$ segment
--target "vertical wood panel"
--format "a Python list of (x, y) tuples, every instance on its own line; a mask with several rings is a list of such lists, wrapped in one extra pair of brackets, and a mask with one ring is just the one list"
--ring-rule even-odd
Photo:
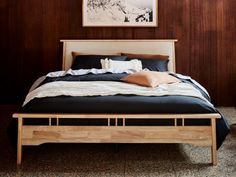
[[(222, 33), (220, 37), (220, 44), (218, 48), (218, 51), (219, 49), (221, 55), (217, 58), (218, 63), (217, 67), (218, 71), (218, 86), (217, 90), (218, 98), (218, 102), (221, 102), (226, 103), (230, 105), (236, 105), (236, 91), (235, 93), (236, 87), (236, 34), (235, 36), (236, 28), (235, 30), (236, 22), (236, 13), (235, 9), (236, 7), (236, 3), (234, 0), (230, 0), (226, 1), (221, 0), (220, 2), (222, 5), (221, 9), (221, 13), (223, 17), (221, 17), (221, 27)], [(225, 95), (222, 93), (226, 93)]]
[(236, 104), (235, 100), (236, 96), (236, 57), (236, 38), (235, 32), (236, 4), (235, 0), (180, 0), (176, 1), (170, 0), (159, 0), (159, 22), (157, 28), (123, 28), (119, 27), (97, 28), (82, 27), (82, 0), (20, 0), (16, 1), (12, 0), (2, 0), (0, 3), (1, 16), (0, 21), (6, 28), (0, 28), (1, 39), (0, 44), (1, 53), (4, 60), (4, 67), (1, 72), (2, 79), (5, 87), (1, 89), (1, 102), (5, 102), (8, 100), (21, 102), (32, 83), (36, 78), (51, 71), (61, 69), (61, 63), (62, 47), (58, 39), (168, 39), (175, 38), (179, 40), (176, 46), (177, 72), (189, 75), (198, 81), (209, 90), (213, 102), (219, 105), (231, 106)]
[[(6, 60), (1, 60), (1, 65), (6, 66), (7, 68), (8, 64), (8, 30), (8, 0), (1, 0), (0, 3), (0, 25), (1, 23), (0, 32), (0, 52), (2, 56), (1, 59), (3, 59), (2, 57), (6, 58), (4, 59)], [(4, 72), (6, 71), (1, 69), (0, 71), (0, 75), (1, 83), (4, 85), (8, 84), (4, 77)], [(2, 93), (7, 89), (2, 88), (0, 88), (1, 93)], [(3, 55), (2, 53), (4, 50), (5, 54)]]
[(191, 10), (190, 2), (192, 2), (188, 0), (185, 0), (181, 1), (174, 1), (177, 3), (175, 3), (173, 11), (177, 12), (173, 15), (174, 19), (173, 24), (174, 22), (173, 29), (174, 27), (173, 32), (174, 33), (173, 38), (175, 38), (179, 40), (176, 44), (176, 56), (177, 60), (176, 64), (177, 66), (178, 72), (188, 75), (190, 74), (190, 70), (191, 50), (191, 35), (190, 31), (191, 27), (191, 13), (190, 8)]

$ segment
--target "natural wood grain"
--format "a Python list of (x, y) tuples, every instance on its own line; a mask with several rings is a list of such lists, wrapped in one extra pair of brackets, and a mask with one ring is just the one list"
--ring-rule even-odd
[(215, 119), (211, 119), (211, 129), (212, 145), (211, 150), (212, 156), (211, 154), (212, 158), (212, 161), (213, 165), (217, 165), (217, 152), (216, 137), (216, 121)]
[[(215, 119), (220, 118), (220, 114), (38, 114), (16, 113), (12, 116), (18, 119), (18, 139), (17, 160), (17, 164), (20, 165), (22, 157), (22, 145), (39, 145), (45, 143), (186, 143), (204, 146), (211, 146), (212, 152), (212, 159), (213, 165), (217, 165), (216, 142), (216, 125)], [(75, 118), (73, 119), (86, 118), (100, 118), (107, 119), (108, 125), (106, 126), (61, 126), (59, 123), (59, 119), (66, 119), (68, 118)], [(126, 126), (124, 121), (131, 118), (140, 119), (146, 119), (144, 118), (152, 119), (165, 118), (174, 120), (175, 124), (172, 126)], [(49, 126), (31, 126), (22, 124), (23, 120), (28, 118), (45, 118), (49, 119)], [(202, 119), (211, 119), (211, 126), (185, 126), (184, 119)], [(56, 118), (57, 122), (55, 126), (51, 126), (51, 118)], [(115, 119), (115, 126), (110, 126), (110, 120), (111, 118)], [(118, 125), (118, 118), (123, 119), (123, 126)], [(176, 119), (182, 119), (182, 126), (178, 126)]]
[[(1, 70), (1, 75), (7, 77), (1, 80), (6, 87), (1, 87), (1, 102), (22, 102), (24, 97), (32, 83), (36, 78), (48, 72), (61, 69), (62, 46), (59, 42), (60, 39), (178, 39), (176, 46), (176, 50), (177, 72), (189, 75), (198, 81), (209, 90), (214, 104), (228, 106), (236, 105), (235, 99), (236, 97), (236, 67), (236, 42), (235, 27), (236, 5), (235, 0), (180, 0), (176, 1), (170, 0), (159, 0), (159, 22), (157, 28), (82, 28), (82, 1), (76, 0), (69, 0), (32, 1), (28, 0), (10, 1), (3, 0), (0, 5), (1, 11), (1, 23), (4, 28), (0, 28), (1, 40), (1, 57), (6, 59), (2, 61), (4, 67)], [(6, 75), (7, 71), (13, 71)]]
[(141, 126), (81, 126), (23, 126), (22, 145), (38, 145), (51, 142), (52, 143), (187, 143), (196, 145), (207, 146), (211, 146), (212, 142), (211, 134), (211, 130), (210, 126), (187, 126), (183, 127), (181, 126), (177, 127), (173, 126), (157, 126), (147, 126), (149, 127)]
[(18, 136), (17, 140), (18, 138), (17, 145), (17, 163), (18, 165), (21, 164), (22, 158), (22, 144), (23, 146), (22, 141), (23, 137), (22, 133), (23, 129), (22, 123), (23, 125), (23, 121), (22, 117), (19, 117), (18, 120)]
[(177, 119), (175, 118), (182, 119), (196, 119), (215, 118), (219, 118), (222, 116), (221, 115), (217, 113), (203, 114), (87, 114), (89, 113), (83, 114), (62, 114), (64, 113), (59, 114), (47, 113), (49, 114), (35, 113), (14, 113), (13, 116), (13, 118), (23, 117), (24, 118), (47, 118), (47, 119), (51, 117), (52, 118), (62, 118), (66, 119), (67, 118), (71, 119), (84, 118), (88, 119), (99, 118), (109, 119), (110, 118), (120, 118), (133, 119), (131, 118), (140, 119), (146, 118), (149, 119)]

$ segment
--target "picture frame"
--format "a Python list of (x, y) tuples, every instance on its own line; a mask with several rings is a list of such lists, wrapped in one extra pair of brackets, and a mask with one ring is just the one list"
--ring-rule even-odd
[(158, 0), (83, 0), (82, 15), (82, 23), (83, 27), (158, 27)]

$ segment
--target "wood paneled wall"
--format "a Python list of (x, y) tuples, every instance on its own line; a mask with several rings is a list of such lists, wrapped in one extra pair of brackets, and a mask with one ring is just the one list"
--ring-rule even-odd
[(40, 76), (50, 71), (60, 70), (61, 66), (62, 46), (59, 42), (60, 39), (170, 39), (174, 38), (179, 40), (176, 47), (177, 63), (177, 72), (191, 76), (201, 83), (210, 93), (213, 102), (218, 105), (231, 106), (236, 105), (236, 34), (236, 0), (159, 0), (159, 27), (155, 28), (83, 28), (81, 16), (82, 10), (82, 0), (76, 0), (1, 0), (0, 5), (0, 23), (2, 24), (0, 30), (1, 39), (0, 43), (1, 57), (1, 83), (1, 102), (21, 102), (28, 90), (34, 80)]

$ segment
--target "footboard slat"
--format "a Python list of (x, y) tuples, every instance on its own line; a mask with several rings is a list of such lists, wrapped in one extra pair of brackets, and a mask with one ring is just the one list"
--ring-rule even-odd
[(22, 141), (23, 145), (37, 145), (50, 142), (59, 143), (187, 143), (204, 146), (208, 146), (212, 145), (211, 130), (210, 126), (187, 126), (183, 127), (165, 126), (124, 126), (120, 127), (110, 126), (112, 127), (104, 126), (44, 126), (23, 126)]

